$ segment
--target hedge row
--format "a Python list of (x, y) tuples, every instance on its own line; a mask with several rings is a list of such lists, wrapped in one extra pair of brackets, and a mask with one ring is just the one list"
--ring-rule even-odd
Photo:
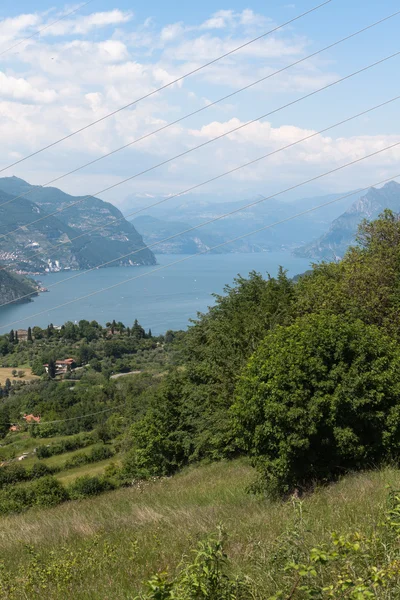
[(25, 485), (12, 487), (12, 485), (0, 491), (0, 515), (21, 512), (27, 509), (35, 506), (46, 507), (51, 507), (62, 503), (70, 499), (78, 499), (95, 496), (105, 491), (114, 489), (119, 486), (117, 482), (105, 476), (85, 476), (78, 478), (69, 486), (65, 486), (53, 476), (49, 475), (42, 478), (36, 481), (30, 482)]
[(62, 454), (82, 448), (84, 448), (94, 443), (93, 434), (81, 434), (64, 440), (47, 445), (43, 445), (38, 447), (36, 451), (36, 454), (39, 459), (48, 458), (54, 455), (58, 455)]

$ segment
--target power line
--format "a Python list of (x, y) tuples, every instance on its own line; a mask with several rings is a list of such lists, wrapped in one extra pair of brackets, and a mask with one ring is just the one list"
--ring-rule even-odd
[[(65, 307), (79, 301), (87, 299), (100, 293), (114, 289), (124, 284), (138, 279), (180, 263), (190, 259), (197, 255), (204, 254), (238, 240), (267, 229), (279, 224), (281, 224), (308, 213), (339, 200), (343, 199), (370, 188), (371, 186), (348, 194), (336, 199), (307, 210), (267, 226), (258, 229), (246, 234), (241, 235), (200, 252), (183, 258), (166, 265), (161, 266), (150, 271), (125, 280), (109, 286), (55, 306), (26, 317), (1, 326), (0, 329), (5, 329), (28, 319), (32, 319), (43, 314)], [(324, 177), (337, 172), (347, 167), (358, 163), (366, 159), (380, 154), (390, 149), (400, 146), (400, 141), (363, 157), (319, 175), (280, 191), (273, 195), (264, 197), (251, 204), (254, 205), (264, 201), (294, 190), (302, 186), (320, 179)], [(219, 220), (251, 205), (246, 205), (246, 206), (221, 216), (213, 220)], [(379, 182), (372, 185), (378, 185), (383, 182)], [(383, 180), (388, 181), (393, 178)], [(399, 177), (399, 174), (394, 177)]]
[(326, 85), (314, 91), (284, 105), (230, 130), (197, 146), (189, 149), (175, 156), (122, 180), (95, 193), (84, 197), (62, 208), (47, 214), (29, 223), (20, 226), (6, 234), (0, 235), (0, 239), (8, 236), (20, 230), (28, 227), (60, 213), (102, 193), (109, 191), (144, 174), (148, 173), (177, 159), (187, 155), (194, 151), (199, 149), (257, 122), (261, 119), (276, 113), (288, 107), (292, 106), (305, 99), (313, 96), (340, 83), (383, 63), (391, 59), (400, 55), (400, 50), (352, 73)]
[[(400, 99), (400, 95), (396, 97), (363, 111), (332, 125), (264, 155), (244, 164), (238, 166), (228, 171), (218, 175), (210, 179), (162, 200), (156, 204), (160, 204), (175, 197), (185, 194), (210, 182), (214, 181), (248, 166), (252, 165), (264, 159), (302, 143), (322, 134), (330, 130), (385, 106), (395, 101)], [(146, 246), (149, 249), (166, 242), (230, 215), (264, 201), (263, 199), (250, 203), (241, 208), (201, 224), (195, 226)], [(83, 271), (50, 285), (48, 289), (89, 273), (99, 268), (107, 266), (113, 263), (138, 253), (142, 252), (145, 248), (141, 248), (120, 256), (91, 268)], [(20, 300), (30, 297), (37, 292), (32, 292), (18, 298)], [(0, 304), (0, 308), (7, 305), (15, 303), (13, 300)], [(69, 240), (71, 242), (80, 237), (87, 235), (87, 232)], [(106, 225), (101, 225), (93, 230), (99, 230), (111, 224)], [(127, 217), (147, 209), (145, 208), (127, 215)], [(125, 217), (113, 220), (112, 226), (117, 221), (126, 218)], [(69, 242), (64, 242), (51, 248), (56, 248)], [(42, 251), (32, 256), (45, 252)]]
[(65, 14), (61, 17), (38, 30), (31, 35), (22, 39), (18, 42), (11, 46), (0, 52), (0, 56), (17, 47), (26, 41), (27, 41), (40, 34), (44, 31), (68, 17), (77, 12), (81, 10), (86, 6), (95, 0), (89, 0), (77, 8)]
[[(49, 421), (43, 421), (32, 423), (27, 423), (25, 424), (40, 425), (49, 425), (72, 421), (82, 419), (112, 411), (117, 410), (121, 408), (126, 407), (126, 403), (121, 405), (120, 405), (100, 411), (96, 412), (69, 418), (64, 419), (60, 419)], [(19, 423), (12, 422), (4, 424), (8, 425), (19, 425)]]
[[(322, 53), (396, 16), (400, 14), (400, 10), (388, 16), (381, 19), (323, 48), (276, 71), (247, 85), (192, 112), (136, 139), (101, 156), (64, 174), (53, 179), (37, 187), (46, 187), (55, 183), (83, 169), (96, 163), (140, 142), (185, 120), (224, 101), (269, 79)], [(0, 208), (16, 200), (27, 196), (35, 191), (35, 187), (1, 204)]]
[(0, 173), (27, 160), (60, 143), (115, 115), (128, 108), (154, 95), (215, 63), (227, 57), (261, 39), (292, 23), (309, 14), (330, 3), (333, 0), (327, 0), (321, 4), (274, 28), (225, 53), (201, 66), (194, 69), (189, 72), (158, 88), (116, 110), (61, 138), (5, 167), (0, 169)]

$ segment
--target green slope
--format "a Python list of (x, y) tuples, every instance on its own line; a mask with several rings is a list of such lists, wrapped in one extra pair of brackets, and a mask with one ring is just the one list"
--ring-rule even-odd
[[(117, 208), (98, 199), (87, 200), (71, 208), (65, 207), (78, 201), (82, 198), (70, 196), (55, 188), (44, 188), (32, 186), (26, 182), (15, 177), (0, 179), (0, 213), (0, 234), (12, 233), (5, 238), (0, 238), (0, 260), (7, 264), (12, 263), (12, 268), (23, 270), (27, 272), (41, 272), (46, 269), (57, 270), (66, 268), (73, 269), (83, 269), (97, 266), (105, 262), (113, 261), (112, 266), (136, 264), (155, 264), (154, 254), (145, 246), (142, 238), (131, 223), (127, 222)], [(105, 227), (91, 234), (92, 228)], [(15, 198), (27, 192), (32, 192), (24, 197)], [(38, 250), (43, 250), (43, 254), (34, 255)], [(114, 225), (109, 222), (122, 218)], [(53, 215), (58, 210), (64, 211)], [(43, 220), (39, 219), (52, 214)]]

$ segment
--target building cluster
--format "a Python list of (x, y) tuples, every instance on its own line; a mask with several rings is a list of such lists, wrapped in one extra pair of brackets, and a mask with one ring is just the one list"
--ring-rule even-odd
[[(69, 358), (61, 360), (56, 360), (55, 363), (56, 375), (61, 375), (73, 370), (75, 367), (75, 360), (72, 358)], [(49, 371), (49, 364), (47, 363), (43, 365), (47, 374)]]

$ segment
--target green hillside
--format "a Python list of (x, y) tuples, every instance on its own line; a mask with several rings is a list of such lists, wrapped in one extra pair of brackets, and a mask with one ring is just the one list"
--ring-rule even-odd
[[(12, 274), (3, 269), (0, 272), (0, 303), (18, 302), (20, 297), (29, 294), (33, 297), (37, 294), (36, 289), (36, 285), (30, 280), (20, 276)], [(24, 301), (28, 301), (26, 298)]]
[[(298, 591), (289, 596), (297, 577), (295, 570), (284, 571), (291, 562), (308, 564), (311, 550), (325, 544), (327, 549), (332, 545), (332, 532), (339, 536), (357, 536), (360, 553), (347, 551), (346, 560), (316, 564), (318, 577), (309, 576), (318, 585), (327, 587), (335, 582), (345, 563), (356, 579), (364, 574), (362, 547), (364, 540), (376, 534), (384, 521), (389, 507), (387, 485), (398, 488), (400, 484), (400, 471), (392, 469), (350, 476), (333, 486), (318, 491), (302, 500), (276, 503), (249, 495), (246, 490), (254, 475), (246, 461), (223, 462), (188, 469), (172, 478), (151, 482), (51, 509), (37, 509), (27, 514), (3, 518), (0, 522), (0, 556), (4, 566), (0, 576), (0, 590), (6, 599), (45, 598), (49, 600), (72, 597), (82, 600), (105, 598), (124, 600), (147, 592), (146, 582), (157, 573), (167, 573), (173, 578), (182, 559), (192, 563), (198, 542), (217, 534), (220, 525), (226, 533), (224, 548), (229, 559), (225, 571), (233, 581), (237, 577), (248, 582), (253, 591), (239, 597), (247, 600), (303, 598), (308, 597)], [(388, 528), (383, 541), (388, 544), (385, 548), (376, 547), (367, 562), (379, 568), (398, 555), (395, 539)], [(326, 598), (398, 598), (397, 580), (396, 587), (369, 595), (351, 595), (351, 591), (333, 596), (326, 594), (313, 597)], [(210, 598), (218, 600), (223, 597), (209, 594), (183, 598)], [(149, 598), (176, 598), (166, 594), (157, 596), (155, 592)], [(279, 590), (287, 591), (276, 597)]]
[[(276, 278), (253, 272), (246, 277), (238, 276), (205, 314), (200, 314), (187, 330), (154, 336), (135, 320), (131, 326), (115, 320), (103, 326), (94, 321), (68, 322), (61, 327), (33, 328), (26, 342), (12, 331), (0, 337), (0, 363), (9, 375), (0, 391), (0, 556), (0, 588), (5, 598), (131, 598), (137, 600), (370, 600), (395, 600), (400, 597), (400, 399), (400, 216), (386, 210), (377, 220), (360, 224), (357, 246), (349, 249), (340, 263), (322, 263), (293, 281), (281, 267)], [(23, 368), (29, 367), (38, 379), (25, 382)]]
[[(115, 259), (111, 266), (138, 264), (155, 264), (154, 256), (144, 243), (132, 224), (125, 220), (119, 210), (111, 204), (95, 198), (89, 199), (70, 208), (65, 208), (83, 199), (82, 197), (73, 197), (55, 188), (45, 188), (33, 186), (22, 180), (15, 177), (0, 179), (0, 234), (8, 236), (0, 238), (0, 261), (14, 269), (30, 272), (42, 272), (46, 269), (53, 271), (64, 269), (83, 269), (93, 267)], [(115, 225), (107, 223), (115, 219), (119, 219)], [(101, 229), (91, 232), (96, 227)]]

